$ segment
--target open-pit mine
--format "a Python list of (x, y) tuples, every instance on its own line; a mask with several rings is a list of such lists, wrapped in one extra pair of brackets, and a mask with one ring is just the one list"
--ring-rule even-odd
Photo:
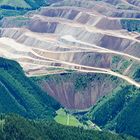
[[(98, 101), (103, 96), (110, 93), (114, 89), (124, 83), (140, 88), (140, 83), (135, 76), (136, 71), (140, 70), (140, 33), (136, 31), (131, 31), (126, 27), (127, 21), (131, 21), (140, 22), (140, 1), (134, 0), (97, 0), (65, 0), (63, 1), (59, 1), (47, 7), (42, 7), (39, 9), (28, 12), (25, 15), (13, 17), (5, 17), (0, 22), (0, 56), (8, 59), (16, 60), (23, 68), (28, 77), (42, 77), (48, 75), (50, 80), (39, 80), (38, 83), (50, 95), (59, 101), (64, 106), (71, 109), (85, 109), (90, 107)], [(86, 76), (91, 76), (90, 82), (85, 84), (86, 86), (81, 90), (75, 87), (76, 78)], [(57, 77), (58, 81), (54, 78)], [(81, 85), (82, 80), (80, 82)]]

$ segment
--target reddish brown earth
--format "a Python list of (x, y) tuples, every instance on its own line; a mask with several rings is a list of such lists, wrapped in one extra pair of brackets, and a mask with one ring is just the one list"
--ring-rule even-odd
[[(87, 87), (83, 88), (85, 84), (81, 84), (82, 87), (81, 90), (76, 88), (75, 81), (79, 78), (77, 77), (85, 76), (89, 77), (88, 75), (84, 74), (84, 75), (79, 73), (79, 74), (77, 73), (78, 76), (75, 76), (75, 74), (70, 74), (69, 76), (65, 75), (55, 75), (54, 77), (52, 76), (48, 79), (50, 80), (40, 80), (39, 79), (38, 84), (40, 84), (44, 91), (47, 91), (49, 95), (53, 96), (56, 100), (57, 100), (64, 106), (69, 109), (83, 109), (91, 107), (94, 104), (105, 95), (109, 93), (119, 85), (121, 84), (121, 81), (118, 79), (114, 79), (117, 81), (112, 81), (112, 78), (104, 75), (99, 75), (93, 74), (89, 75), (94, 78), (91, 80), (86, 81), (88, 85)], [(59, 80), (56, 80), (57, 79)]]

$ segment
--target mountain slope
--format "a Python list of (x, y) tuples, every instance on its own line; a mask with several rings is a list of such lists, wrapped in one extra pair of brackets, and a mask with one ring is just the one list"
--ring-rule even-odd
[(60, 1), (58, 0), (13, 0), (15, 1), (7, 0), (1, 0), (0, 3), (0, 19), (1, 19), (6, 16), (16, 16), (25, 14), (26, 12), (40, 8), (42, 6), (47, 6), (55, 2)]
[(117, 91), (116, 89), (111, 96), (107, 96), (105, 97), (97, 103), (95, 107), (94, 107), (88, 112), (86, 116), (90, 119), (95, 123), (103, 128), (113, 130), (119, 133), (123, 133), (127, 134), (140, 138), (140, 133), (139, 135), (140, 127), (140, 113), (139, 109), (140, 105), (140, 89), (138, 89), (132, 86), (126, 86), (121, 88), (120, 87)]
[(89, 130), (85, 130), (81, 128), (71, 127), (61, 125), (54, 122), (42, 121), (34, 121), (34, 122), (21, 117), (14, 115), (10, 115), (12, 116), (6, 115), (8, 116), (2, 117), (4, 122), (4, 123), (3, 127), (1, 124), (0, 137), (0, 139), (8, 139), (13, 140), (17, 139), (28, 140), (30, 139), (35, 140), (39, 139), (40, 140), (82, 140), (124, 140), (135, 140), (137, 139), (127, 136), (120, 136), (117, 134), (113, 134), (109, 132)]
[(118, 78), (112, 76), (100, 74), (96, 74), (88, 73), (88, 74), (72, 72), (72, 73), (65, 74), (61, 74), (51, 75), (40, 77), (35, 77), (33, 78), (36, 83), (45, 91), (51, 96), (57, 100), (65, 107), (69, 109), (86, 109), (90, 107), (94, 104), (101, 98), (109, 93), (114, 89), (120, 86), (123, 82), (123, 81)]
[(5, 113), (12, 112), (17, 113), (30, 118), (34, 118), (52, 116), (55, 114), (55, 110), (59, 108), (59, 104), (50, 97), (38, 87), (35, 83), (25, 76), (23, 71), (21, 67), (17, 63), (13, 61), (0, 58), (0, 104), (0, 111), (1, 113)]
[[(1, 113), (6, 113), (13, 112), (32, 119), (45, 118), (54, 118), (56, 109), (59, 109), (60, 104), (67, 109), (65, 117), (68, 125), (70, 120), (69, 116), (74, 112), (78, 114), (76, 118), (86, 123), (92, 121), (92, 128), (97, 125), (103, 129), (111, 130), (111, 133), (115, 132), (123, 134), (129, 134), (140, 139), (140, 113), (139, 109), (140, 105), (140, 44), (140, 3), (136, 0), (62, 0), (30, 0), (16, 1), (2, 0), (0, 3), (0, 56), (6, 58), (17, 61), (20, 65), (15, 62), (1, 58), (0, 63), (0, 109)], [(84, 111), (88, 111), (83, 117)], [(62, 136), (63, 132), (58, 131)], [(105, 132), (98, 132), (101, 134)], [(52, 134), (54, 139), (55, 135)]]

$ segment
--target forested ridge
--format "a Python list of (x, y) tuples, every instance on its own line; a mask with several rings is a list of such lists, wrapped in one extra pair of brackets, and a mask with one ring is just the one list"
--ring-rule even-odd
[(123, 86), (118, 89), (114, 91), (111, 95), (105, 97), (98, 102), (85, 116), (86, 117), (91, 120), (102, 128), (109, 129), (112, 131), (116, 131), (118, 133), (122, 133), (131, 135), (135, 137), (140, 138), (140, 109), (139, 111), (140, 105), (140, 89), (137, 88), (133, 86)]
[(55, 115), (55, 111), (58, 109), (60, 105), (51, 97), (45, 92), (42, 91), (32, 80), (25, 76), (25, 75), (22, 69), (19, 64), (14, 61), (5, 59), (4, 58), (0, 58), (0, 112), (3, 113), (8, 113), (10, 112), (17, 113), (23, 116), (30, 118), (37, 118), (52, 117)]
[(1, 0), (3, 1), (0, 1), (0, 19), (1, 19), (6, 16), (16, 16), (25, 14), (26, 12), (40, 8), (42, 6), (47, 6), (51, 4), (51, 1), (45, 0), (24, 0), (20, 1), (18, 0), (14, 0), (14, 2), (9, 0), (5, 1)]
[(8, 115), (1, 115), (1, 119), (0, 128), (1, 128), (0, 133), (0, 139), (3, 140), (136, 140), (136, 139), (129, 136), (120, 135), (113, 133), (105, 131), (85, 130), (83, 128), (66, 126), (60, 125), (53, 121), (42, 120), (34, 121), (29, 120), (19, 116), (17, 115), (12, 114)]

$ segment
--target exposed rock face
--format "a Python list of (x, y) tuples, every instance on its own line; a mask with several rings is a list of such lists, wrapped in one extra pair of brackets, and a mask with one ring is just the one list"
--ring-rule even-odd
[(102, 97), (109, 93), (111, 93), (112, 90), (119, 86), (119, 85), (123, 82), (116, 78), (114, 80), (113, 77), (104, 75), (90, 74), (83, 74), (78, 73), (74, 74), (60, 75), (51, 76), (46, 79), (37, 81), (40, 86), (41, 86), (43, 90), (48, 92), (48, 94), (52, 96), (57, 100), (64, 106), (69, 109), (83, 109), (91, 107), (94, 104)]
[[(115, 1), (107, 0), (98, 1), (92, 0), (64, 0), (56, 3), (49, 7), (43, 7), (38, 10), (30, 12), (24, 16), (4, 18), (0, 22), (1, 27), (0, 32), (0, 56), (16, 60), (21, 64), (28, 76), (40, 76), (49, 74), (50, 75), (64, 73), (64, 74), (56, 78), (62, 83), (59, 85), (53, 76), (51, 78), (39, 81), (42, 88), (68, 108), (80, 109), (84, 109), (89, 107), (96, 103), (100, 98), (109, 93), (120, 85), (118, 82), (122, 80), (130, 84), (140, 87), (140, 83), (134, 80), (135, 71), (140, 68), (140, 34), (135, 32), (129, 32), (123, 29), (121, 20), (139, 20), (140, 12), (139, 4), (134, 1), (132, 2), (124, 0), (113, 0)], [(75, 84), (74, 84), (77, 78), (73, 75), (80, 72), (81, 73), (92, 73), (93, 80), (86, 84), (85, 88), (82, 83), (81, 89), (76, 90)], [(65, 73), (73, 73), (67, 80), (64, 80), (66, 76)], [(112, 81), (112, 76), (120, 78)], [(79, 77), (86, 77), (85, 75), (79, 74)]]

